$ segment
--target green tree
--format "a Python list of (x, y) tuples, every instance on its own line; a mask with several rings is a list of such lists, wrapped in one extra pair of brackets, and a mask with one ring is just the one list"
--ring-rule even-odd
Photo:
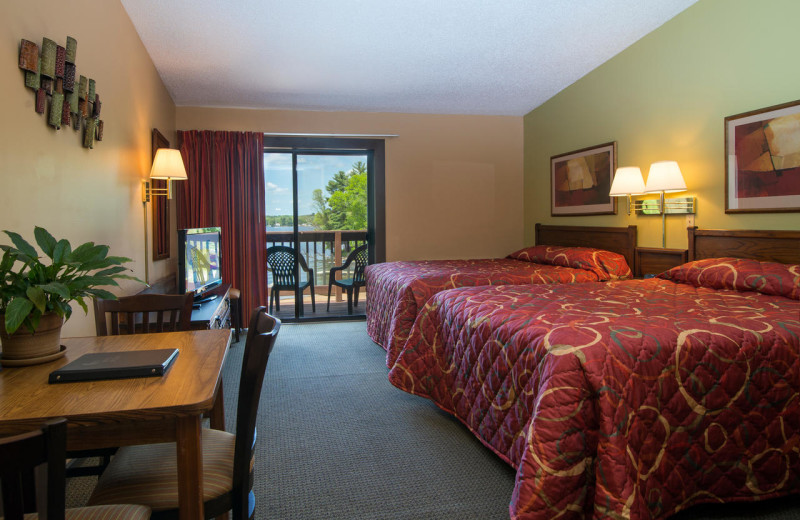
[(352, 166), (351, 171), (351, 173), (360, 175), (362, 174), (366, 176), (368, 172), (366, 164), (360, 161), (358, 161)]
[(316, 211), (313, 215), (313, 225), (315, 228), (324, 230), (329, 229), (330, 214), (330, 210), (327, 206), (327, 200), (323, 195), (321, 189), (315, 189), (312, 194), (313, 206)]
[(325, 189), (330, 196), (325, 197), (320, 189), (314, 190), (312, 197), (314, 204), (315, 213), (313, 218), (314, 226), (322, 230), (345, 229), (367, 229), (367, 167), (365, 163), (359, 161), (354, 163), (349, 172), (339, 171), (328, 183)]
[(273, 227), (282, 226), (284, 227), (293, 225), (293, 219), (292, 215), (266, 215), (266, 219), (265, 222), (268, 227)]
[(348, 180), (348, 174), (343, 171), (339, 171), (338, 173), (334, 175), (333, 179), (329, 181), (326, 187), (327, 192), (332, 195), (337, 192), (342, 191), (346, 188)]
[(359, 173), (350, 176), (349, 181), (344, 193), (347, 201), (346, 218), (345, 224), (348, 229), (367, 229), (367, 173)]

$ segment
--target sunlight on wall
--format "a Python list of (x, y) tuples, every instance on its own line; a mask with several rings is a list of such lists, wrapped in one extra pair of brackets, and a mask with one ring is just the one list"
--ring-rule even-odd
[[(800, 3), (790, 0), (773, 0), (767, 10), (763, 4), (746, 0), (702, 0), (525, 116), (525, 241), (532, 241), (536, 221), (554, 224), (609, 226), (637, 225), (640, 247), (661, 247), (661, 218), (627, 215), (621, 205), (617, 215), (585, 217), (553, 218), (549, 210), (549, 161), (551, 156), (610, 141), (618, 142), (618, 166), (639, 166), (646, 177), (650, 164), (662, 160), (678, 160), (689, 191), (676, 196), (696, 196), (699, 203), (694, 225), (710, 229), (800, 229), (800, 213), (725, 214), (724, 184), (724, 117), (795, 100), (800, 96), (800, 68), (790, 65), (796, 61), (796, 21), (800, 15)], [(667, 247), (687, 248), (686, 216), (667, 217)]]

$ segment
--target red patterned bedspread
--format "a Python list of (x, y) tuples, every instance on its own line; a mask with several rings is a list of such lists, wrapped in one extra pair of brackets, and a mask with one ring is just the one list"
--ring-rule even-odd
[(497, 285), (566, 283), (600, 281), (630, 276), (631, 272), (622, 255), (589, 248), (571, 248), (548, 246), (536, 246), (518, 251), (502, 259), (411, 261), (401, 261), (370, 265), (366, 267), (367, 301), (366, 305), (367, 331), (373, 340), (387, 351), (387, 367), (393, 365), (407, 338), (418, 312), (431, 296), (441, 291), (458, 287)]
[[(461, 420), (480, 440), (518, 470), (510, 511), (514, 519), (591, 518), (663, 518), (694, 503), (761, 499), (800, 491), (800, 300), (800, 266), (794, 266), (794, 289), (779, 295), (716, 289), (659, 279), (568, 285), (466, 287), (439, 293), (427, 303), (389, 376), (393, 385), (429, 399)], [(747, 283), (764, 286), (756, 274)], [(733, 274), (735, 284), (747, 278)]]

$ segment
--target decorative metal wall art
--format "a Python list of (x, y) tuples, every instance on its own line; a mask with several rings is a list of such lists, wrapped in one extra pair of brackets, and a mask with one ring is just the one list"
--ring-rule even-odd
[(34, 42), (22, 39), (19, 52), (19, 68), (23, 70), (25, 75), (25, 86), (33, 90), (35, 95), (35, 110), (39, 115), (48, 112), (47, 123), (57, 131), (62, 127), (72, 127), (74, 131), (83, 130), (83, 146), (92, 149), (95, 141), (102, 141), (104, 126), (103, 121), (99, 119), (101, 104), (95, 80), (81, 75), (76, 79), (76, 69), (77, 41), (68, 35), (65, 46), (60, 46), (54, 41), (43, 37), (41, 48)]

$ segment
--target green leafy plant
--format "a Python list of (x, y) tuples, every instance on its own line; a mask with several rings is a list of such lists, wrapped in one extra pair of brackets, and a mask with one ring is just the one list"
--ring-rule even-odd
[[(123, 273), (130, 270), (121, 264), (132, 261), (127, 257), (108, 256), (109, 247), (88, 242), (73, 249), (66, 239), (57, 240), (45, 229), (37, 226), (34, 231), (35, 240), (45, 257), (41, 257), (35, 248), (17, 233), (5, 231), (14, 246), (0, 245), (3, 254), (0, 263), (0, 314), (4, 314), (5, 331), (11, 335), (23, 324), (31, 331), (35, 331), (43, 314), (52, 312), (67, 320), (72, 312), (70, 302), (75, 301), (88, 313), (86, 298), (97, 297), (105, 299), (116, 299), (116, 295), (98, 287), (107, 286), (118, 286), (117, 279), (128, 279), (142, 282), (137, 278)], [(50, 259), (46, 264), (43, 258)]]
[(321, 189), (313, 190), (312, 196), (315, 212), (311, 217), (312, 223), (316, 229), (331, 230), (347, 229), (352, 230), (367, 229), (367, 194), (368, 172), (367, 165), (363, 162), (359, 161), (354, 163), (349, 172), (339, 171), (328, 183), (325, 189), (331, 196), (325, 197)]

